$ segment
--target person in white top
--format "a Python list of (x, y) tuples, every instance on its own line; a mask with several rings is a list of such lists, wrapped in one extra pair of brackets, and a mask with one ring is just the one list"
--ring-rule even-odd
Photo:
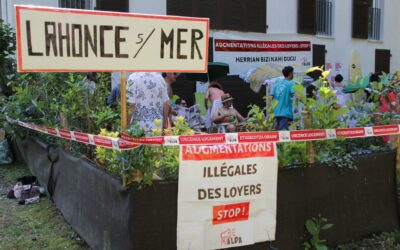
[(129, 104), (130, 111), (132, 112), (131, 123), (134, 121), (147, 132), (151, 131), (154, 127), (154, 119), (161, 119), (163, 122), (163, 127), (167, 128), (168, 126), (170, 103), (165, 82), (160, 73), (152, 72), (137, 72), (130, 75), (127, 81), (127, 100)]
[(336, 92), (336, 98), (338, 99), (336, 103), (342, 108), (347, 108), (346, 102), (350, 101), (350, 95), (343, 92), (343, 89), (345, 86), (343, 82), (343, 76), (339, 74), (335, 76), (334, 89)]

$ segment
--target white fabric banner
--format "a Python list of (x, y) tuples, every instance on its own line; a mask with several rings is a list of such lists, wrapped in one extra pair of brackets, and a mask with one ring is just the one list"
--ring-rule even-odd
[(253, 244), (258, 242), (275, 240), (276, 214), (277, 175), (278, 162), (275, 143), (253, 143), (251, 144), (235, 144), (208, 146), (181, 146), (179, 178), (177, 238), (177, 249), (195, 250), (228, 248)]
[(240, 36), (230, 35), (221, 39), (214, 37), (214, 53), (213, 57), (215, 62), (223, 62), (230, 65), (230, 75), (239, 75), (244, 73), (251, 68), (256, 68), (262, 65), (271, 63), (282, 66), (290, 66), (294, 67), (296, 73), (302, 73), (312, 66), (312, 54), (310, 41), (290, 41), (260, 40), (245, 40)]

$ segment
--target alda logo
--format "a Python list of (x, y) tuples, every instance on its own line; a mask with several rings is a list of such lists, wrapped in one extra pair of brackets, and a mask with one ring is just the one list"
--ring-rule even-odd
[(242, 239), (240, 236), (236, 235), (235, 229), (233, 228), (228, 228), (227, 230), (223, 231), (220, 235), (221, 241), (221, 245), (224, 246), (230, 246), (235, 245), (242, 244)]

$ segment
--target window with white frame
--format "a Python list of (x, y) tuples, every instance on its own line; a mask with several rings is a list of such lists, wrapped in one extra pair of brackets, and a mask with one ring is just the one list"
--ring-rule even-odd
[(369, 9), (368, 34), (368, 39), (375, 40), (381, 40), (382, 38), (383, 32), (383, 0), (372, 0), (372, 5)]
[(316, 0), (316, 34), (319, 35), (332, 36), (333, 34), (333, 28), (334, 24), (333, 20), (334, 14), (334, 0)]
[(92, 6), (92, 0), (59, 0), (59, 7), (64, 8), (82, 9), (93, 9)]

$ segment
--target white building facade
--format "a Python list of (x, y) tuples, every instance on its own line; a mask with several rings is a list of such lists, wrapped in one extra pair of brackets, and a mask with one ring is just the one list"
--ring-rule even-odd
[[(326, 68), (331, 68), (334, 74), (340, 73), (347, 79), (354, 59), (352, 56), (356, 50), (361, 58), (361, 67), (363, 75), (382, 70), (393, 72), (400, 70), (400, 34), (398, 27), (400, 20), (398, 13), (400, 6), (400, 0), (201, 0), (91, 0), (1, 0), (1, 18), (14, 25), (15, 17), (13, 4), (29, 4), (56, 7), (70, 7), (92, 9), (126, 11), (140, 13), (166, 15), (166, 14), (210, 17), (211, 27), (210, 37), (216, 39), (221, 38), (260, 41), (311, 41), (313, 64), (317, 65), (324, 64)], [(217, 59), (223, 62), (223, 58)]]

